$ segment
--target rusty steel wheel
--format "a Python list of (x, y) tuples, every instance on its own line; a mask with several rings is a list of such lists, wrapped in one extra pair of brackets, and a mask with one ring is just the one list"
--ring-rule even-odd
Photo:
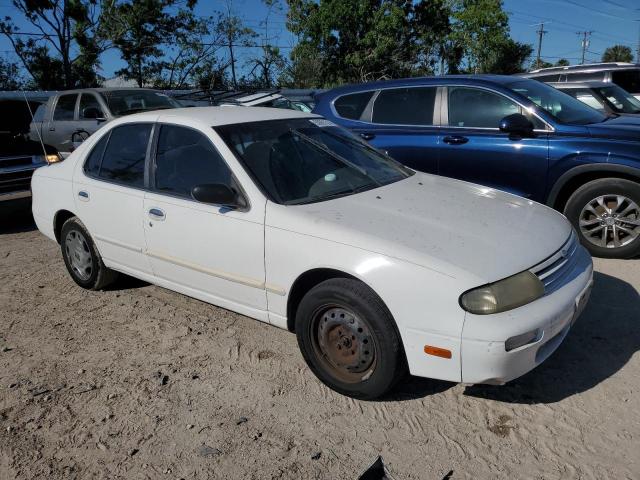
[(313, 345), (319, 358), (325, 363), (332, 375), (346, 383), (356, 383), (367, 379), (375, 369), (376, 351), (375, 343), (367, 324), (351, 311), (345, 308), (337, 306), (332, 306), (319, 310), (313, 321)]

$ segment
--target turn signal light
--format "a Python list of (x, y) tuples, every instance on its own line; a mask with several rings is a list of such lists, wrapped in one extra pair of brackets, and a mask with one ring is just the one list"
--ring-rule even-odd
[(450, 350), (437, 347), (428, 345), (424, 345), (424, 351), (426, 354), (435, 356), (447, 359), (451, 359), (452, 355), (451, 351)]

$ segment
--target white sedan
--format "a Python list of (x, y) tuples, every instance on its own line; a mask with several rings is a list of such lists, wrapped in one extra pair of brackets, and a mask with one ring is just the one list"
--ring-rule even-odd
[(121, 272), (296, 333), (300, 349), (311, 370), (330, 388), (356, 398), (374, 398), (386, 393), (407, 370), (414, 375), (456, 382), (502, 384), (526, 373), (546, 359), (564, 339), (587, 300), (592, 282), (592, 261), (564, 217), (550, 208), (509, 194), (465, 182), (415, 172), (405, 168), (327, 120), (300, 112), (265, 108), (205, 107), (136, 114), (111, 122), (89, 138), (63, 162), (38, 169), (32, 180), (34, 218), (40, 231), (59, 243), (70, 277), (83, 288), (102, 289)]

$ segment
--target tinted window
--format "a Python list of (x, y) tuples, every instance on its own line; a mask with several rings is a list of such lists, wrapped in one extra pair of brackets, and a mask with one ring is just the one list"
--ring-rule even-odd
[(534, 79), (538, 81), (545, 82), (557, 82), (559, 79), (560, 75), (556, 73), (557, 74), (551, 74), (532, 77)]
[(362, 93), (351, 94), (342, 96), (335, 100), (334, 106), (339, 116), (349, 119), (360, 119), (362, 114), (374, 92), (360, 92)]
[(227, 165), (208, 139), (202, 133), (188, 128), (166, 125), (161, 127), (156, 158), (155, 177), (156, 189), (162, 191), (184, 196), (190, 197), (192, 188), (200, 184), (223, 184), (231, 186), (231, 173)]
[(84, 112), (86, 108), (96, 108), (99, 112), (99, 117), (103, 117), (102, 109), (95, 96), (91, 94), (82, 94), (80, 99), (79, 114), (79, 119), (95, 119), (95, 117), (85, 117)]
[(154, 91), (137, 89), (139, 90), (115, 90), (102, 92), (102, 95), (107, 104), (109, 109), (114, 116), (124, 115), (147, 110), (154, 110), (176, 108), (181, 106), (177, 101), (160, 92)]
[(462, 87), (450, 87), (448, 96), (449, 100), (448, 107), (449, 125), (460, 127), (491, 128), (498, 128), (499, 123), (505, 116), (520, 112), (520, 107), (512, 101), (503, 96), (485, 90)]
[(132, 186), (139, 187), (144, 186), (144, 172), (146, 151), (152, 126), (148, 124), (136, 124), (117, 127), (112, 130), (109, 141), (104, 154), (99, 175), (102, 178)]
[(223, 139), (236, 154), (249, 172), (272, 200), (285, 204), (311, 203), (352, 194), (401, 180), (411, 175), (410, 171), (371, 147), (350, 133), (323, 119), (287, 119), (215, 127)]
[(640, 93), (640, 70), (626, 70), (624, 71), (616, 71), (612, 72), (612, 81), (616, 84), (621, 87), (625, 90), (631, 93), (636, 94)]
[(576, 72), (575, 73), (571, 72), (566, 72), (566, 81), (572, 82), (581, 81), (604, 80), (605, 72), (592, 72), (588, 73)]
[(53, 120), (74, 120), (75, 103), (76, 105), (77, 94), (73, 94), (71, 95), (61, 95), (58, 100), (55, 108)]
[(433, 125), (433, 115), (436, 92), (437, 89), (433, 87), (420, 87), (418, 88), (403, 88), (382, 90), (375, 101), (372, 120), (374, 123), (389, 124), (416, 125)]
[(85, 160), (84, 170), (87, 175), (94, 176), (98, 176), (101, 162), (103, 155), (109, 136), (109, 133), (103, 136), (93, 148), (86, 161)]

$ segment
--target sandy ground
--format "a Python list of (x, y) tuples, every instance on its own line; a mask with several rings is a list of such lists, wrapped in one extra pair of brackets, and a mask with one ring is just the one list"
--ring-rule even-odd
[(314, 378), (303, 362), (293, 334), (142, 282), (126, 279), (107, 292), (87, 292), (77, 287), (67, 275), (57, 246), (34, 229), (27, 203), (0, 207), (0, 479), (88, 479), (314, 478), (353, 479), (381, 453), (396, 479), (440, 479), (453, 469), (451, 478), (640, 479), (640, 261), (596, 261), (595, 287), (589, 306), (560, 349), (542, 366), (515, 382), (503, 387), (478, 386), (472, 387), (414, 378), (405, 380), (390, 399), (377, 402), (358, 402), (331, 392)]

